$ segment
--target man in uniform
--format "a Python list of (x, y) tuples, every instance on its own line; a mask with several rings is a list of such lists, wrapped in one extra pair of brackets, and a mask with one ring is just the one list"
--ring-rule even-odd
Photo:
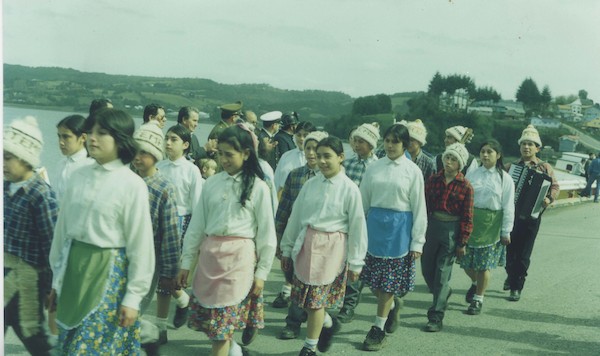
[(276, 168), (278, 158), (277, 151), (277, 142), (274, 138), (279, 129), (279, 125), (282, 115), (282, 111), (273, 111), (261, 115), (260, 118), (263, 123), (263, 127), (258, 134), (259, 148), (259, 157), (268, 162), (274, 171)]
[(278, 160), (282, 158), (280, 157), (286, 152), (296, 148), (296, 145), (294, 141), (294, 135), (298, 121), (298, 116), (296, 112), (291, 112), (291, 113), (283, 115), (281, 121), (281, 127), (276, 134), (274, 138), (277, 143), (278, 156)]
[(228, 127), (234, 124), (237, 118), (241, 116), (240, 111), (244, 104), (240, 101), (237, 102), (220, 106), (221, 112), (221, 121), (217, 124), (213, 128), (208, 137), (209, 140), (213, 139), (217, 139), (221, 132), (222, 132)]

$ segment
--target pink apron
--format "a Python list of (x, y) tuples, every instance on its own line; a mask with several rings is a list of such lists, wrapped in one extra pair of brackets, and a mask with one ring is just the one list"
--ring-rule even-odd
[(296, 277), (304, 284), (316, 286), (328, 285), (332, 283), (335, 279), (344, 269), (346, 265), (346, 234), (339, 232), (321, 232), (308, 227), (306, 233), (303, 245), (295, 259), (294, 266)]
[(200, 304), (206, 308), (216, 308), (237, 305), (243, 301), (249, 293), (254, 281), (254, 273), (256, 261), (256, 257), (254, 241), (246, 238), (226, 236), (209, 236), (201, 243), (196, 273), (193, 284), (193, 291)]

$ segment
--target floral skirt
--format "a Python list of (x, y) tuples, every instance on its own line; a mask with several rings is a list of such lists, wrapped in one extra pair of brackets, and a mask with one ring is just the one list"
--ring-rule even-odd
[[(140, 353), (140, 323), (137, 319), (132, 327), (119, 327), (119, 308), (126, 291), (127, 281), (127, 261), (125, 249), (119, 249), (115, 255), (113, 264), (108, 276), (107, 288), (95, 310), (84, 318), (78, 326), (69, 330), (59, 325), (59, 345), (62, 355), (82, 355), (86, 354), (107, 355), (136, 355)], [(105, 281), (97, 281), (102, 284)]]
[(243, 329), (247, 327), (252, 327), (260, 329), (264, 328), (264, 305), (262, 293), (259, 297), (255, 297), (250, 294), (238, 305), (215, 308), (206, 308), (199, 304), (198, 300), (193, 295), (190, 301), (190, 308), (191, 312), (188, 321), (188, 327), (193, 330), (198, 331), (205, 332), (210, 340), (232, 340), (235, 329)]
[(505, 263), (506, 257), (506, 247), (499, 241), (495, 244), (490, 246), (479, 248), (473, 248), (467, 247), (465, 255), (460, 261), (461, 268), (466, 269), (471, 269), (477, 271), (482, 271), (494, 269), (498, 266), (503, 266)]
[(313, 309), (330, 308), (337, 308), (342, 306), (345, 293), (348, 267), (346, 265), (343, 270), (335, 279), (331, 284), (317, 286), (305, 284), (302, 282), (294, 275), (292, 283), (291, 301), (301, 308)]
[(367, 253), (365, 260), (365, 264), (359, 278), (363, 281), (372, 289), (376, 289), (399, 296), (403, 296), (408, 292), (414, 290), (415, 280), (415, 262), (410, 254), (400, 258), (381, 258), (375, 257)]

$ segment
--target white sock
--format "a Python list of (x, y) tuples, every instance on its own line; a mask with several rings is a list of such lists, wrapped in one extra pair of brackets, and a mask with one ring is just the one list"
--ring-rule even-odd
[(235, 340), (231, 339), (229, 353), (228, 355), (231, 356), (243, 356), (243, 354), (241, 346), (238, 344), (237, 344)]
[(390, 310), (393, 310), (395, 307), (395, 302), (393, 298), (392, 301), (391, 305)]
[(176, 305), (180, 308), (184, 308), (188, 306), (190, 298), (188, 294), (184, 291), (182, 289), (181, 293), (182, 292), (180, 296), (176, 298), (175, 297)]
[(382, 330), (384, 329), (386, 321), (387, 321), (387, 317), (381, 318), (383, 317), (376, 316), (375, 320), (374, 325)]
[(484, 296), (483, 295), (479, 295), (475, 294), (473, 298), (474, 301), (478, 301), (482, 303), (483, 303)]
[(333, 322), (331, 316), (330, 317), (329, 313), (325, 312), (324, 322), (323, 323), (323, 327), (327, 328), (331, 328), (333, 326)]
[(291, 285), (284, 284), (282, 287), (281, 292), (284, 296), (289, 297), (291, 294)]
[(156, 317), (156, 325), (160, 331), (166, 330), (167, 329), (167, 325), (168, 321), (167, 318), (162, 318)]
[(316, 348), (318, 341), (318, 339), (312, 339), (306, 338), (305, 340), (304, 347), (306, 347), (314, 351)]

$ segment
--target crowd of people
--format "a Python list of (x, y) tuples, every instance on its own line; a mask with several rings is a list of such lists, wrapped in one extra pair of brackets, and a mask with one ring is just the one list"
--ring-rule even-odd
[[(194, 133), (198, 125), (199, 109), (192, 107), (180, 108), (176, 125), (166, 128), (165, 108), (154, 103), (146, 106), (139, 129), (129, 114), (113, 107), (108, 99), (93, 101), (87, 118), (77, 114), (62, 119), (56, 127), (63, 158), (48, 181), (38, 171), (43, 146), (43, 136), (34, 117), (16, 118), (4, 132), (4, 190), (5, 332), (10, 325), (31, 354), (138, 354), (142, 348), (152, 356), (168, 341), (167, 329), (171, 299), (175, 302), (174, 328), (186, 325), (211, 339), (212, 355), (248, 355), (250, 345), (264, 326), (264, 287), (275, 260), (279, 260), (286, 279), (271, 307), (289, 309), (279, 340), (297, 339), (306, 321), (306, 339), (299, 347), (301, 356), (329, 350), (342, 324), (352, 322), (365, 285), (377, 299), (372, 328), (365, 331), (364, 350), (379, 351), (398, 327), (405, 296), (414, 289), (418, 263), (432, 298), (423, 331), (441, 332), (451, 292), (450, 283), (454, 263), (458, 263), (472, 283), (465, 296), (468, 315), (481, 315), (491, 269), (506, 267), (505, 289), (510, 291), (508, 300), (516, 302), (521, 298), (541, 218), (515, 213), (515, 185), (508, 171), (515, 164), (545, 175), (551, 186), (543, 200), (543, 209), (558, 197), (558, 185), (551, 166), (536, 156), (542, 144), (538, 131), (529, 124), (518, 141), (521, 158), (506, 164), (501, 144), (493, 138), (483, 139), (476, 158), (464, 147), (474, 135), (471, 129), (456, 125), (445, 130), (445, 151), (435, 157), (424, 150), (427, 134), (424, 121), (398, 122), (381, 132), (378, 123), (365, 123), (353, 129), (348, 139), (354, 155), (346, 158), (342, 141), (305, 121), (295, 112), (268, 111), (259, 117), (240, 102), (221, 105), (221, 119), (202, 146)], [(600, 162), (590, 165), (590, 175), (598, 181)], [(155, 318), (147, 317), (152, 300), (156, 300)], [(235, 331), (242, 330), (241, 346), (234, 340)]]

